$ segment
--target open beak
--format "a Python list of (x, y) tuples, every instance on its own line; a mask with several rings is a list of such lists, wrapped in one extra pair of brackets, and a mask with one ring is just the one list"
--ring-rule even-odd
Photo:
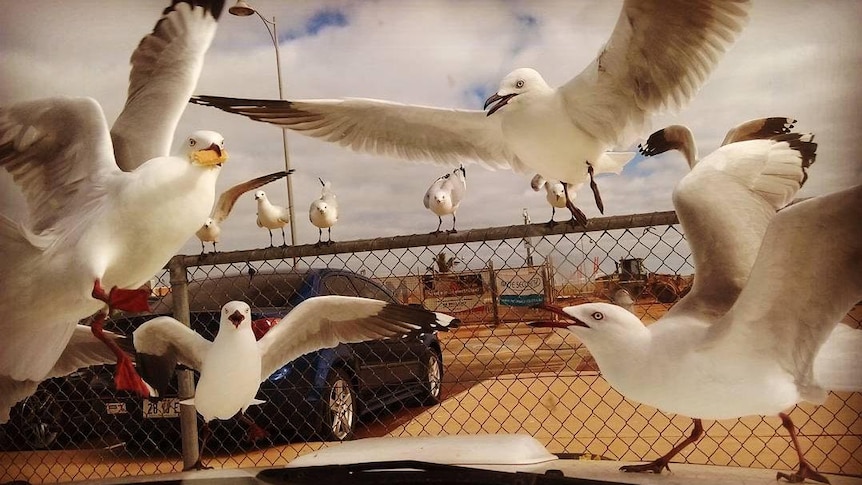
[(513, 93), (502, 96), (496, 93), (495, 93), (487, 98), (484, 105), (484, 109), (488, 109), (490, 105), (491, 107), (485, 116), (489, 116), (507, 104), (510, 100), (519, 93)]
[(238, 310), (234, 310), (236, 311), (227, 318), (233, 323), (237, 329), (244, 319), (244, 317)]
[(540, 321), (527, 323), (529, 325), (538, 328), (567, 328), (573, 325), (582, 327), (589, 328), (585, 323), (567, 313), (561, 308), (543, 303), (532, 307), (545, 310), (561, 316), (564, 319), (560, 321)]

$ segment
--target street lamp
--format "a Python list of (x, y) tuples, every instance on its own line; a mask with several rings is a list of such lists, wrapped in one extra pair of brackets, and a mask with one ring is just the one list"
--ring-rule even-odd
[[(279, 94), (279, 98), (284, 100), (282, 75), (281, 74), (280, 54), (277, 33), (276, 20), (274, 16), (271, 21), (263, 17), (257, 10), (252, 7), (244, 0), (238, 0), (235, 5), (229, 8), (228, 11), (231, 15), (242, 17), (246, 17), (255, 14), (260, 18), (268, 32), (273, 43), (275, 50), (277, 74)], [(291, 175), (291, 170), (286, 130), (282, 128), (282, 133), (284, 164), (285, 170), (288, 174), (285, 178), (287, 187), (288, 207), (290, 220), (289, 227), (292, 247), (296, 245), (295, 226), (296, 220), (294, 216), (294, 206)]]

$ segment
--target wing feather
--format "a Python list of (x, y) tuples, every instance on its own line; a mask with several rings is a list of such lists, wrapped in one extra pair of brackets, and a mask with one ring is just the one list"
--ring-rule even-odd
[(279, 171), (256, 178), (233, 186), (221, 194), (218, 200), (211, 219), (219, 223), (223, 222), (229, 215), (237, 199), (243, 194), (284, 177), (288, 175), (287, 171)]

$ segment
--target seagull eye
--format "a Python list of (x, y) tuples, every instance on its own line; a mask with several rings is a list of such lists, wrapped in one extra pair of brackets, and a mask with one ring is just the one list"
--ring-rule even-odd
[(524, 87), (525, 83), (525, 81), (523, 80), (518, 80), (516, 83), (516, 88), (520, 88)]
[(196, 144), (196, 140), (193, 139), (189, 139), (189, 146), (195, 146)]
[(591, 313), (593, 314), (591, 315), (594, 320), (601, 320), (605, 317), (604, 316), (601, 312), (596, 311), (598, 312)]

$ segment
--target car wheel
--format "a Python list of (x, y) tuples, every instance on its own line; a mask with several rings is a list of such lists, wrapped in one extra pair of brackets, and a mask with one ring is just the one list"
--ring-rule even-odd
[(356, 425), (357, 417), (356, 398), (348, 376), (345, 371), (338, 369), (332, 369), (327, 379), (327, 387), (323, 396), (324, 405), (322, 427), (322, 434), (325, 440), (335, 440), (340, 441), (352, 439)]
[(59, 422), (62, 411), (60, 406), (51, 394), (43, 392), (37, 392), (21, 402), (18, 415), (13, 426), (17, 425), (19, 435), (28, 448), (35, 449), (46, 449), (56, 442), (61, 428)]
[(443, 374), (442, 356), (436, 351), (432, 349), (426, 359), (424, 367), (424, 374), (422, 380), (423, 391), (419, 397), (421, 405), (428, 406), (437, 404), (441, 402)]

